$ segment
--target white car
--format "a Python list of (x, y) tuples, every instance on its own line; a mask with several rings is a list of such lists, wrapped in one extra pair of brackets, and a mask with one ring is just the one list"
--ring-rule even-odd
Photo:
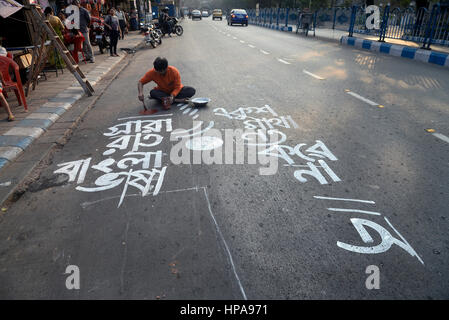
[(202, 16), (204, 17), (208, 17), (209, 15), (208, 11), (202, 11)]
[(192, 20), (197, 19), (201, 20), (202, 19), (201, 12), (198, 10), (193, 10), (192, 13), (191, 18), (192, 16)]

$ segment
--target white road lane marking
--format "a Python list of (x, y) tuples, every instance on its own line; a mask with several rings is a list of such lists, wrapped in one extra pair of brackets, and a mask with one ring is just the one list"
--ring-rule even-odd
[(357, 94), (351, 91), (348, 91), (347, 93), (360, 100), (373, 106), (378, 106), (381, 104), (372, 101)]
[(287, 64), (289, 65), (290, 63), (284, 60), (277, 58), (278, 61), (282, 63)]
[(116, 120), (136, 119), (134, 118), (144, 118), (161, 117), (166, 117), (174, 115), (170, 113), (171, 114), (162, 114), (154, 115), (140, 116), (136, 116), (123, 118), (119, 118)]
[(321, 77), (310, 72), (306, 70), (303, 70), (303, 74), (304, 73), (313, 77), (319, 80), (323, 80), (325, 79)]
[(255, 46), (250, 44), (248, 44), (249, 47), (254, 48), (255, 48)]
[(442, 140), (442, 141), (446, 141), (444, 142), (449, 143), (449, 137), (446, 136), (442, 134), (438, 133), (433, 133), (434, 136)]
[(260, 50), (260, 52), (267, 55), (270, 54), (270, 53), (263, 50)]
[(368, 211), (355, 209), (350, 209), (332, 208), (328, 208), (326, 209), (330, 211), (343, 212), (350, 212), (363, 213), (373, 215), (381, 215), (381, 213), (372, 211)]
[(355, 199), (341, 198), (328, 197), (320, 196), (314, 196), (314, 198), (318, 199), (329, 200), (346, 201), (358, 202), (363, 203), (375, 204), (375, 202), (374, 201), (364, 200)]

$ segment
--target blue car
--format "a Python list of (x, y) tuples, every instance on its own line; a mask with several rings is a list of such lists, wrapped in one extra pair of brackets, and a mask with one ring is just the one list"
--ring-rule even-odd
[(234, 24), (239, 24), (243, 25), (248, 26), (248, 15), (246, 11), (242, 9), (232, 9), (228, 15), (227, 18), (227, 24), (232, 26)]

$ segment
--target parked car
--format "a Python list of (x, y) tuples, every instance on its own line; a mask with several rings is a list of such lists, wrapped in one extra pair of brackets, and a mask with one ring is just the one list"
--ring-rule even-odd
[(202, 16), (204, 17), (208, 17), (209, 15), (208, 11), (202, 11)]
[(193, 10), (191, 14), (192, 14), (192, 20), (197, 19), (201, 20), (202, 18), (201, 12), (198, 10)]
[(227, 21), (228, 25), (239, 24), (248, 26), (248, 16), (247, 12), (243, 9), (232, 9), (227, 17)]
[(218, 19), (222, 20), (222, 18), (223, 14), (221, 9), (214, 9), (212, 15), (212, 20)]

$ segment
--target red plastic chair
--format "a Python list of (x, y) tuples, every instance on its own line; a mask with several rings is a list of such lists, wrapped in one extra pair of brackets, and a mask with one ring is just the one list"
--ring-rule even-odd
[[(28, 111), (28, 108), (20, 76), (18, 64), (10, 58), (2, 56), (0, 56), (0, 71), (2, 75), (3, 79), (3, 91), (14, 90), (15, 94), (20, 105), (24, 105), (25, 110)], [(17, 82), (14, 82), (11, 78), (9, 72), (11, 66), (14, 71)]]
[(78, 52), (81, 52), (82, 56), (85, 61), (84, 51), (83, 53), (82, 47), (84, 40), (84, 36), (80, 33), (79, 33), (75, 36), (69, 32), (64, 33), (64, 41), (66, 45), (71, 44), (75, 45), (73, 50), (71, 50), (71, 54), (76, 63), (78, 64), (79, 62)]

